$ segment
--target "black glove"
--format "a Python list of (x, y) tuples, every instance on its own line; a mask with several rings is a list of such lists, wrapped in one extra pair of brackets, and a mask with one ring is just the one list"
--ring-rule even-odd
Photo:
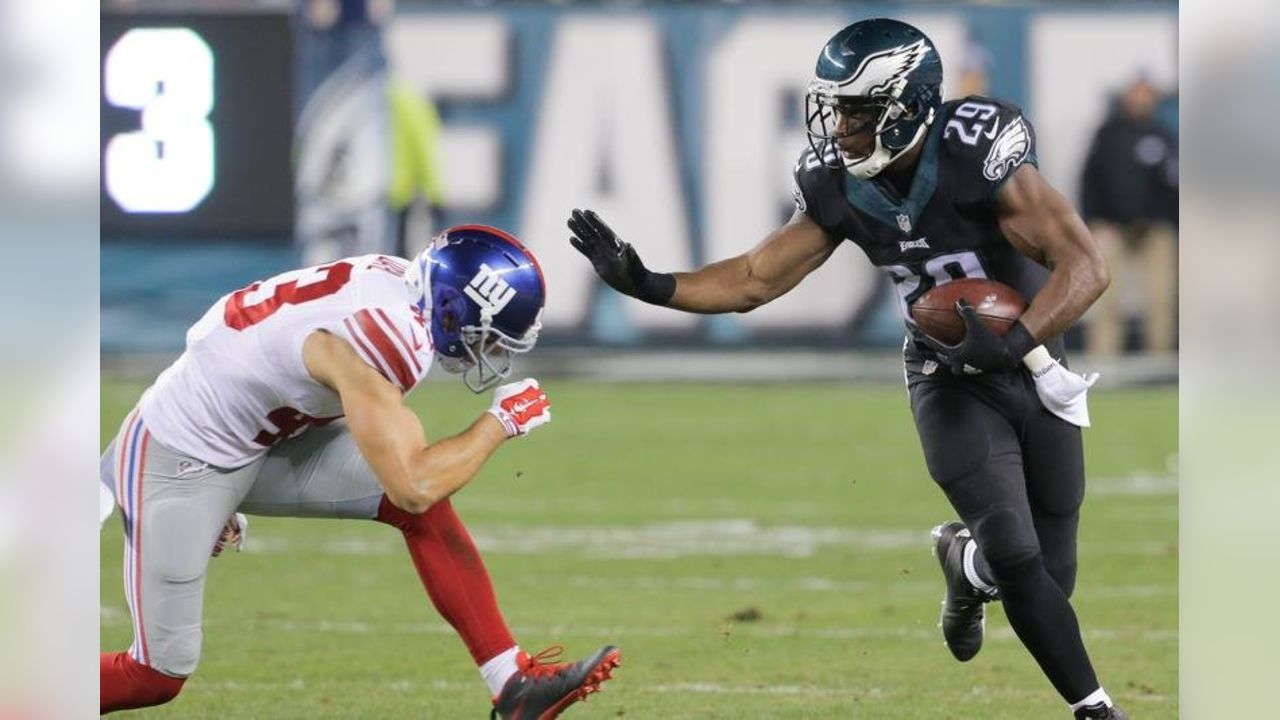
[(1019, 366), (1023, 357), (1039, 344), (1020, 321), (1016, 321), (1003, 337), (999, 335), (982, 323), (975, 309), (962, 299), (956, 301), (956, 310), (963, 318), (966, 328), (963, 340), (955, 345), (948, 345), (924, 334), (924, 341), (955, 374), (964, 374), (967, 366), (971, 371), (996, 372), (1013, 370)]
[(574, 209), (567, 223), (574, 236), (570, 238), (569, 243), (590, 260), (596, 273), (611, 287), (619, 292), (656, 305), (666, 305), (674, 294), (676, 282), (673, 274), (653, 273), (646, 268), (631, 245), (623, 241), (591, 210), (585, 211)]

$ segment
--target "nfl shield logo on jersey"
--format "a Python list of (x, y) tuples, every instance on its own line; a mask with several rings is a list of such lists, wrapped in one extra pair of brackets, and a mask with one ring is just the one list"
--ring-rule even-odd
[(900, 229), (904, 232), (910, 232), (912, 227), (910, 217), (906, 214), (897, 214), (897, 222)]

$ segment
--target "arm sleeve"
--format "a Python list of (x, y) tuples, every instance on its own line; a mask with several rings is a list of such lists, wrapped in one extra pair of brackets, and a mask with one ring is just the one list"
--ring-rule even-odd
[(379, 307), (359, 309), (342, 320), (342, 333), (350, 342), (362, 359), (405, 393), (412, 388), (425, 371), (409, 340), (388, 314)]
[(796, 210), (805, 214), (817, 224), (834, 235), (838, 235), (834, 228), (839, 222), (839, 207), (842, 200), (839, 175), (844, 171), (829, 167), (822, 162), (811, 148), (807, 148), (801, 154), (793, 169), (793, 194)]
[(1035, 129), (1017, 105), (995, 98), (974, 95), (944, 104), (941, 114), (934, 122), (942, 124), (941, 152), (951, 173), (955, 173), (956, 185), (962, 188), (966, 200), (992, 202), (1003, 185), (1019, 166), (1027, 164), (1038, 168)]
[(1034, 128), (1031, 122), (1023, 116), (1020, 110), (1013, 106), (1005, 105), (1001, 107), (1000, 117), (1001, 121), (994, 136), (987, 145), (985, 155), (982, 161), (982, 173), (984, 178), (991, 183), (990, 193), (993, 198), (1020, 165), (1027, 164), (1038, 168), (1038, 159), (1036, 153), (1036, 138)]

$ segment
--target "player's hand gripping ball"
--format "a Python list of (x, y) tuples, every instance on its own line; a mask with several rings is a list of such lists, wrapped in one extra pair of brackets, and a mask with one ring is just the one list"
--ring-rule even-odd
[(536, 379), (527, 378), (520, 381), (500, 386), (495, 389), (493, 402), (488, 411), (502, 424), (509, 438), (528, 434), (533, 429), (550, 422), (551, 413), (549, 400)]
[(910, 307), (912, 318), (921, 331), (932, 338), (948, 345), (956, 345), (966, 337), (966, 323), (956, 304), (962, 301), (971, 307), (982, 324), (1002, 337), (1026, 310), (1027, 302), (1015, 289), (997, 281), (980, 278), (965, 278), (951, 281), (935, 287), (916, 300)]

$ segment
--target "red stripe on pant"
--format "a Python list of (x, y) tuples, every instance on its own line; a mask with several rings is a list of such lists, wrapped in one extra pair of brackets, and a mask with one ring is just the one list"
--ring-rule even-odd
[(420, 515), (413, 515), (394, 506), (384, 495), (375, 520), (397, 527), (403, 533), (408, 550), (421, 581), (437, 611), (458, 633), (478, 666), (516, 644), (498, 606), (497, 599), (483, 560), (468, 532), (448, 500), (439, 501)]
[(132, 526), (132, 540), (134, 553), (133, 564), (133, 593), (134, 605), (133, 609), (137, 626), (136, 648), (139, 662), (146, 664), (150, 662), (143, 612), (142, 587), (142, 513), (143, 483), (146, 454), (150, 433), (144, 426), (141, 430), (142, 436), (137, 461), (134, 506), (135, 515)]

